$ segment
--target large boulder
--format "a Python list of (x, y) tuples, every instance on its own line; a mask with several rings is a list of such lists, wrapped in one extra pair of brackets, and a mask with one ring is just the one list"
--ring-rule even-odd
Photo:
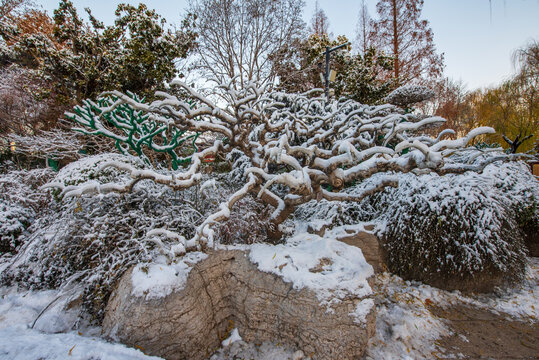
[[(237, 328), (244, 341), (251, 342), (273, 341), (299, 349), (314, 359), (357, 359), (363, 355), (368, 341), (375, 331), (375, 309), (371, 291), (364, 296), (340, 291), (338, 296), (321, 302), (316, 292), (306, 287), (299, 289), (295, 288), (292, 282), (286, 282), (278, 275), (262, 271), (250, 260), (248, 251), (238, 250), (216, 250), (192, 267), (182, 287), (159, 299), (133, 295), (133, 268), (123, 276), (107, 307), (103, 328), (104, 335), (133, 347), (141, 348), (148, 354), (161, 356), (167, 359), (205, 359), (219, 348), (232, 329)], [(331, 258), (319, 260), (319, 265), (308, 270), (314, 276), (322, 276), (330, 268)]]

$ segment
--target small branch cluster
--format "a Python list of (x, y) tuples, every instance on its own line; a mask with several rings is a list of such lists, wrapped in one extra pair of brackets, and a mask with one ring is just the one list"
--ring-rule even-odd
[[(106, 163), (104, 167), (110, 166), (130, 172), (132, 180), (126, 184), (108, 184), (63, 188), (63, 194), (67, 197), (90, 193), (119, 192), (130, 191), (139, 180), (149, 179), (176, 189), (184, 189), (201, 182), (201, 160), (207, 156), (225, 155), (237, 150), (249, 159), (250, 165), (244, 168), (244, 185), (221, 204), (218, 211), (209, 217), (197, 228), (196, 235), (189, 240), (174, 234), (186, 249), (212, 246), (214, 234), (212, 224), (228, 218), (235, 203), (250, 193), (274, 208), (271, 218), (274, 228), (274, 236), (280, 236), (279, 226), (298, 206), (311, 200), (358, 201), (389, 186), (396, 187), (398, 183), (396, 176), (385, 176), (361, 193), (349, 195), (339, 191), (347, 185), (386, 172), (434, 171), (440, 173), (457, 173), (471, 170), (480, 171), (486, 164), (446, 164), (443, 157), (465, 147), (474, 137), (494, 132), (493, 128), (485, 127), (474, 129), (464, 137), (454, 140), (444, 140), (443, 136), (453, 131), (444, 131), (436, 139), (419, 134), (423, 127), (443, 124), (445, 120), (439, 117), (429, 117), (419, 120), (392, 105), (366, 106), (351, 100), (327, 101), (315, 90), (301, 95), (270, 92), (265, 88), (252, 83), (240, 89), (232, 81), (217, 88), (222, 99), (226, 99), (226, 106), (220, 106), (210, 98), (199, 93), (184, 83), (177, 81), (173, 83), (183, 89), (194, 102), (189, 102), (167, 93), (156, 93), (161, 99), (147, 105), (119, 92), (109, 93), (116, 99), (109, 107), (100, 109), (104, 115), (126, 104), (145, 114), (156, 124), (182, 132), (210, 132), (222, 135), (211, 146), (193, 155), (191, 163), (186, 169), (167, 175), (148, 170), (141, 170), (116, 162)], [(153, 235), (173, 236), (167, 231), (154, 230)]]
[(23, 136), (12, 134), (6, 137), (7, 143), (14, 147), (14, 152), (32, 157), (47, 159), (48, 158), (57, 160), (62, 159), (79, 159), (82, 155), (81, 150), (85, 147), (79, 136), (76, 133), (57, 130), (52, 131), (44, 131), (32, 136)]

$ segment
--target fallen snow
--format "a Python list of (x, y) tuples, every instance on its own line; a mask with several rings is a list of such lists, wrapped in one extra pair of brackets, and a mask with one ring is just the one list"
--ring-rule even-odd
[(240, 335), (239, 334), (239, 330), (236, 328), (234, 328), (228, 338), (222, 341), (221, 345), (224, 347), (229, 346), (233, 343), (237, 341), (241, 341), (242, 339)]
[[(47, 332), (37, 330), (39, 322), (35, 322), (34, 328), (30, 328), (38, 316), (40, 320), (56, 318), (60, 323), (68, 323), (73, 319), (69, 312), (64, 312), (62, 307), (50, 306), (61, 294), (58, 290), (35, 291), (18, 291), (14, 289), (0, 288), (0, 358), (18, 360), (59, 360), (64, 359), (89, 360), (93, 359), (106, 360), (161, 359), (144, 355), (140, 350), (132, 349), (120, 344), (109, 343), (97, 336), (100, 332), (100, 328), (92, 327), (85, 327), (64, 333), (52, 333), (61, 329), (53, 327), (55, 323), (48, 324), (44, 320), (41, 328)], [(48, 309), (42, 314), (43, 309)]]
[(457, 291), (446, 291), (416, 282), (404, 281), (400, 277), (385, 273), (377, 276), (375, 299), (377, 306), (376, 334), (369, 342), (366, 359), (410, 359), (448, 357), (443, 348), (436, 346), (436, 340), (441, 337), (451, 335), (451, 332), (442, 320), (432, 315), (428, 308), (433, 305), (445, 308), (455, 305), (466, 304), (478, 307), (525, 322), (537, 322), (538, 317), (537, 304), (539, 304), (539, 258), (530, 258), (526, 280), (521, 284), (493, 294), (474, 295), (466, 296)]
[(535, 257), (529, 259), (525, 280), (521, 283), (512, 288), (501, 290), (494, 294), (479, 295), (474, 297), (468, 297), (460, 296), (458, 300), (501, 314), (505, 314), (522, 321), (538, 322), (539, 318), (539, 258)]
[[(295, 289), (307, 288), (314, 291), (319, 301), (323, 304), (328, 305), (328, 310), (333, 302), (337, 302), (349, 295), (356, 295), (359, 299), (373, 294), (372, 290), (368, 283), (367, 279), (374, 274), (372, 266), (367, 263), (360, 249), (330, 238), (325, 238), (312, 234), (303, 234), (295, 235), (282, 245), (254, 244), (250, 253), (250, 260), (258, 265), (259, 270), (275, 274), (282, 277), (284, 281), (292, 283)], [(364, 311), (370, 311), (367, 303), (355, 310), (354, 315), (360, 318), (365, 315)]]
[(145, 296), (146, 300), (162, 298), (175, 291), (181, 290), (184, 286), (187, 280), (188, 275), (194, 264), (206, 258), (208, 255), (201, 252), (189, 252), (175, 263), (168, 265), (163, 261), (159, 263), (143, 264), (138, 264), (133, 270), (131, 279), (133, 288), (132, 295), (139, 297)]
[(141, 351), (129, 348), (123, 345), (108, 343), (101, 339), (94, 337), (87, 337), (81, 336), (76, 333), (50, 334), (41, 333), (40, 331), (30, 329), (23, 325), (18, 325), (0, 330), (0, 357), (5, 359), (22, 360), (34, 360), (38, 359), (49, 360), (58, 359), (89, 360), (93, 359), (106, 360), (158, 359), (158, 357), (152, 357), (144, 355)]
[(261, 360), (297, 360), (306, 359), (301, 351), (296, 351), (280, 344), (265, 342), (257, 344), (244, 342), (240, 340), (233, 343), (229, 346), (223, 347), (210, 357), (209, 360), (233, 360), (238, 359)]
[(539, 318), (539, 312), (537, 308), (539, 303), (539, 258), (529, 258), (529, 263), (527, 267), (526, 278), (522, 283), (505, 289), (498, 289), (493, 293), (470, 295), (465, 295), (458, 291), (447, 291), (443, 290), (416, 282), (403, 281), (396, 276), (392, 276), (394, 283), (388, 288), (399, 289), (398, 292), (416, 300), (421, 303), (431, 301), (438, 306), (445, 308), (457, 304), (467, 304), (486, 309), (497, 314), (505, 315), (521, 321), (533, 322), (537, 322)]
[[(468, 303), (511, 315), (525, 321), (537, 321), (537, 306), (539, 302), (539, 258), (531, 258), (525, 282), (502, 293), (477, 296), (465, 296), (458, 292), (448, 292), (419, 283), (404, 281), (397, 276), (386, 274), (378, 275), (375, 296), (377, 311), (376, 334), (369, 342), (365, 359), (412, 359), (444, 357), (443, 350), (436, 345), (436, 339), (451, 333), (446, 325), (439, 319), (433, 316), (428, 309), (429, 303), (443, 307), (461, 303)], [(18, 291), (0, 287), (0, 358), (23, 360), (48, 359), (99, 359), (104, 360), (159, 359), (144, 355), (140, 350), (128, 348), (122, 345), (109, 343), (97, 336), (100, 332), (99, 328), (81, 328), (76, 331), (52, 334), (37, 330), (38, 325), (43, 319), (57, 317), (69, 321), (71, 315), (63, 313), (59, 306), (51, 306), (43, 313), (33, 329), (28, 328), (43, 310), (61, 294), (57, 290), (37, 291)], [(287, 359), (304, 359), (301, 351), (266, 342), (259, 344), (243, 342), (239, 332), (231, 336), (209, 360), (250, 359), (262, 360)], [(331, 249), (332, 243), (326, 239), (314, 238), (313, 247)], [(298, 256), (294, 251), (287, 251), (290, 255), (289, 266), (296, 263)], [(299, 240), (297, 245), (289, 244), (281, 246), (301, 250), (303, 245)], [(273, 254), (265, 252), (270, 258), (278, 258), (275, 250)], [(55, 327), (50, 327), (44, 331), (54, 332)], [(303, 258), (305, 264), (310, 263)]]
[(409, 359), (417, 359), (434, 358), (442, 351), (435, 345), (435, 340), (445, 335), (449, 335), (450, 331), (443, 322), (431, 314), (425, 302), (426, 298), (421, 285), (414, 285), (409, 282), (405, 282), (401, 278), (386, 273), (376, 276), (377, 290), (375, 298), (377, 305), (376, 333), (374, 337), (369, 340), (366, 358), (370, 360)]

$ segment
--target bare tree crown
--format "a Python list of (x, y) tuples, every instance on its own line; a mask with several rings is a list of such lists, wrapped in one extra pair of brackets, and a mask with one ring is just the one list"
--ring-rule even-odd
[(199, 61), (196, 66), (215, 77), (225, 76), (231, 78), (238, 76), (241, 84), (250, 81), (264, 81), (270, 79), (274, 76), (269, 56), (275, 53), (285, 45), (291, 43), (298, 38), (305, 25), (301, 17), (302, 9), (304, 4), (303, 0), (223, 0), (219, 1), (211, 0), (193, 0), (190, 4), (189, 11), (197, 16), (198, 52)]

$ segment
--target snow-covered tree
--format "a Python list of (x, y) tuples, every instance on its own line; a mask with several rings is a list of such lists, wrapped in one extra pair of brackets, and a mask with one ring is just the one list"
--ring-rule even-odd
[[(330, 61), (330, 68), (336, 71), (336, 79), (330, 84), (337, 98), (343, 96), (363, 103), (372, 104), (380, 102), (391, 89), (393, 84), (391, 80), (387, 81), (382, 78), (383, 74), (392, 68), (392, 59), (372, 47), (368, 48), (365, 53), (352, 55), (349, 46), (332, 53)], [(326, 46), (335, 47), (348, 42), (346, 36), (339, 36), (334, 41), (326, 34), (314, 34), (302, 41), (298, 41), (291, 45), (283, 48), (271, 57), (274, 66), (274, 70), (279, 79), (279, 88), (288, 92), (304, 92), (317, 87), (325, 87), (319, 75), (325, 71), (323, 63)]]
[(239, 90), (234, 80), (216, 87), (215, 94), (221, 97), (219, 104), (180, 81), (175, 81), (195, 102), (190, 102), (166, 93), (156, 94), (162, 98), (150, 104), (143, 104), (120, 92), (111, 92), (117, 99), (112, 105), (102, 109), (106, 113), (125, 103), (148, 114), (152, 119), (182, 131), (211, 132), (219, 135), (212, 145), (194, 154), (189, 167), (170, 174), (164, 174), (151, 170), (143, 170), (121, 162), (113, 161), (103, 164), (101, 168), (112, 167), (129, 173), (131, 178), (128, 182), (102, 184), (95, 182), (71, 186), (60, 183), (50, 183), (50, 187), (60, 188), (64, 197), (80, 196), (84, 194), (131, 191), (136, 184), (143, 180), (151, 180), (177, 190), (186, 189), (200, 183), (202, 178), (201, 165), (204, 157), (229, 154), (235, 152), (240, 154), (238, 161), (242, 162), (243, 186), (220, 204), (219, 210), (204, 220), (198, 227), (194, 236), (190, 240), (167, 229), (153, 229), (146, 236), (164, 236), (176, 239), (178, 243), (170, 251), (179, 254), (189, 250), (213, 245), (214, 235), (213, 225), (228, 218), (233, 205), (249, 194), (253, 194), (261, 201), (272, 206), (274, 210), (270, 217), (272, 225), (270, 236), (281, 237), (280, 226), (299, 205), (315, 200), (358, 202), (367, 196), (399, 184), (396, 175), (379, 176), (368, 188), (352, 195), (339, 191), (355, 182), (360, 182), (377, 174), (395, 172), (435, 172), (439, 174), (481, 171), (487, 164), (503, 159), (510, 159), (516, 156), (504, 155), (491, 157), (483, 162), (470, 164), (452, 161), (445, 156), (462, 150), (476, 136), (494, 132), (490, 127), (475, 128), (462, 138), (454, 140), (442, 140), (443, 136), (452, 132), (447, 130), (432, 138), (421, 134), (421, 129), (438, 125), (446, 121), (439, 117), (417, 118), (392, 105), (366, 106), (352, 100), (328, 101), (316, 90), (300, 95), (265, 91), (269, 86), (258, 86), (252, 82)]
[[(39, 71), (42, 78), (49, 80), (55, 91), (60, 95), (57, 100), (61, 103), (69, 103), (73, 99), (79, 101), (88, 97), (94, 97), (106, 90), (119, 89), (141, 93), (146, 92), (151, 93), (162, 86), (164, 82), (172, 80), (178, 72), (175, 66), (176, 59), (185, 57), (194, 44), (195, 33), (191, 31), (189, 18), (182, 25), (182, 30), (172, 31), (165, 26), (165, 20), (154, 11), (141, 4), (136, 7), (128, 4), (120, 4), (115, 11), (116, 18), (114, 25), (106, 26), (92, 15), (91, 11), (87, 9), (89, 23), (85, 22), (77, 12), (71, 1), (61, 0), (52, 19), (44, 12), (36, 11), (22, 15), (11, 22), (0, 22), (0, 36), (5, 46), (0, 47), (0, 59), (3, 64), (15, 63)], [(40, 26), (32, 26), (33, 22), (39, 22)]]

